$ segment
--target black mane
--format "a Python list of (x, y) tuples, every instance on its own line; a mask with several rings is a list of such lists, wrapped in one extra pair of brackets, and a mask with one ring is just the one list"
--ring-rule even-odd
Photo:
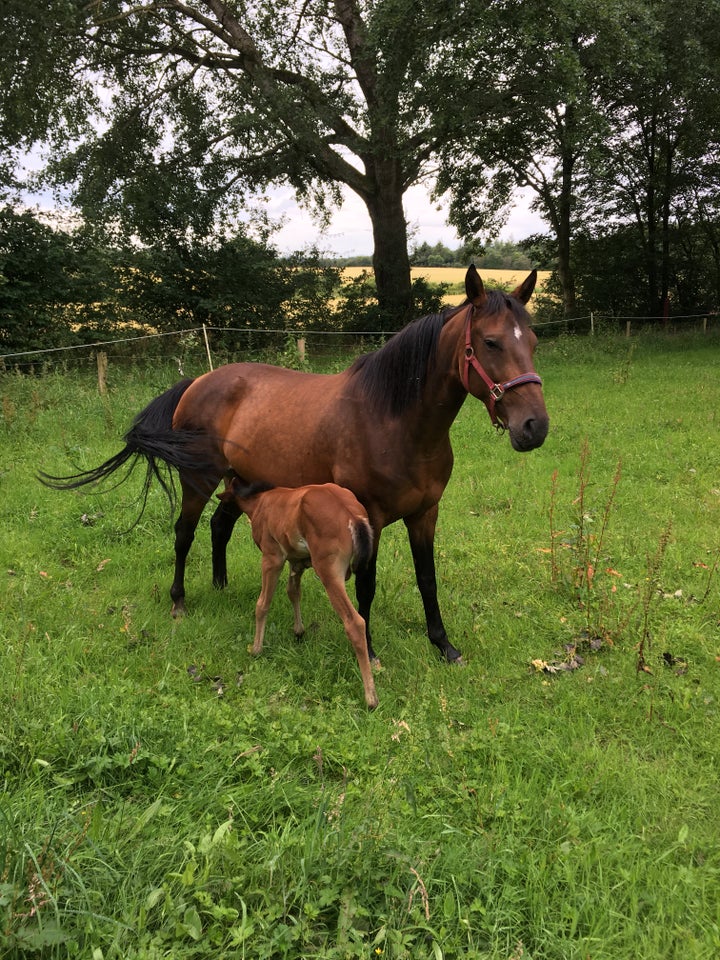
[[(434, 362), (439, 335), (446, 321), (469, 303), (466, 299), (460, 306), (446, 308), (442, 313), (428, 315), (412, 321), (395, 334), (377, 351), (361, 356), (352, 365), (349, 372), (355, 376), (373, 414), (377, 416), (399, 416), (422, 396), (428, 373)], [(529, 315), (520, 301), (499, 289), (488, 289), (483, 310), (485, 314), (504, 313), (509, 310), (515, 319), (525, 325), (529, 325)]]
[(457, 308), (452, 308), (437, 314), (431, 314), (412, 321), (395, 334), (378, 350), (359, 357), (350, 368), (350, 373), (355, 376), (373, 413), (378, 416), (388, 415), (398, 416), (421, 397), (425, 384), (428, 371), (434, 360), (440, 332), (447, 318)]

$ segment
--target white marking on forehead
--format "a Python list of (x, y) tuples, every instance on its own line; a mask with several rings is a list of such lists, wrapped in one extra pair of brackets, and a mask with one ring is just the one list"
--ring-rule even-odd
[(516, 340), (520, 340), (522, 337), (522, 332), (518, 324), (514, 324), (514, 335)]

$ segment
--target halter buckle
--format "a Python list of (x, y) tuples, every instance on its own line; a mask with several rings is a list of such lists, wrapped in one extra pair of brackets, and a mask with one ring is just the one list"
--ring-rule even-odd
[(500, 383), (495, 383), (489, 388), (489, 392), (492, 399), (496, 402), (500, 401), (504, 395), (505, 391)]

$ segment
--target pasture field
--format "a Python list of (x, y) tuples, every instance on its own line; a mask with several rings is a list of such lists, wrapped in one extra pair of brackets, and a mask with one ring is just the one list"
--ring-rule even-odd
[(552, 423), (543, 448), (520, 456), (492, 429), (484, 407), (470, 398), (453, 428), (456, 468), (441, 505), (436, 546), (440, 600), (449, 634), (466, 659), (465, 668), (440, 663), (429, 645), (402, 524), (386, 529), (380, 547), (373, 637), (383, 665), (376, 678), (380, 707), (368, 713), (355, 658), (319, 584), (307, 573), (304, 592), (305, 641), (294, 641), (290, 605), (280, 589), (271, 608), (263, 655), (249, 656), (261, 559), (242, 520), (230, 545), (230, 587), (217, 593), (210, 584), (209, 533), (202, 524), (188, 562), (188, 617), (170, 618), (173, 514), (157, 485), (137, 525), (140, 475), (109, 491), (50, 491), (34, 480), (37, 469), (61, 474), (94, 466), (116, 451), (133, 414), (178, 378), (173, 364), (111, 367), (109, 396), (99, 397), (94, 370), (0, 378), (1, 641), (0, 958), (81, 958), (85, 960), (370, 958), (448, 960), (711, 960), (720, 956), (720, 716), (720, 342), (689, 335), (671, 338), (543, 340), (537, 357)]
[[(413, 280), (421, 277), (434, 284), (447, 284), (450, 288), (443, 299), (449, 305), (457, 305), (464, 300), (464, 284), (467, 268), (437, 267), (412, 267), (411, 276)], [(481, 278), (488, 287), (502, 287), (506, 289), (512, 289), (520, 284), (528, 276), (529, 270), (480, 269)], [(348, 281), (365, 273), (372, 272), (371, 267), (345, 267), (342, 271), (343, 280)], [(536, 291), (540, 291), (551, 275), (551, 271), (538, 271)]]

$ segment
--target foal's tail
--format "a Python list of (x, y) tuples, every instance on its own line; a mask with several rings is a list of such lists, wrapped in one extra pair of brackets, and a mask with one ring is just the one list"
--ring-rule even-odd
[(374, 540), (372, 528), (368, 520), (359, 518), (355, 518), (351, 526), (351, 530), (353, 545), (353, 557), (351, 565), (351, 569), (353, 573), (366, 569), (369, 564), (373, 554), (373, 544)]
[(44, 485), (57, 489), (73, 489), (106, 479), (128, 463), (128, 469), (117, 483), (127, 480), (141, 457), (147, 461), (147, 470), (143, 486), (142, 501), (144, 507), (153, 478), (157, 479), (171, 501), (175, 500), (172, 479), (167, 477), (161, 469), (161, 463), (179, 470), (191, 470), (202, 473), (214, 467), (202, 435), (198, 431), (172, 430), (173, 415), (181, 398), (193, 381), (189, 378), (181, 381), (152, 401), (136, 416), (129, 430), (124, 437), (125, 447), (100, 465), (92, 469), (65, 476), (55, 476), (40, 471), (38, 478)]

